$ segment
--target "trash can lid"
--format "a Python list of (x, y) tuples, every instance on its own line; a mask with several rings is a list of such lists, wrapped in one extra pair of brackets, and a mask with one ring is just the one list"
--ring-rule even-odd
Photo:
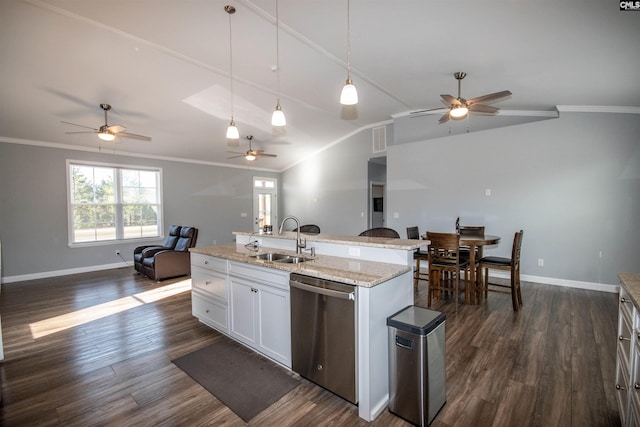
[(387, 318), (387, 326), (422, 336), (426, 335), (446, 320), (446, 316), (444, 313), (415, 306), (409, 306), (393, 315)]

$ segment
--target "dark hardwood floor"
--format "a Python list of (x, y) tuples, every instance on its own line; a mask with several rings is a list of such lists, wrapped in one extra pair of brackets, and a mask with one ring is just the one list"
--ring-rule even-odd
[[(129, 268), (2, 285), (0, 299), (5, 355), (1, 364), (2, 388), (1, 425), (14, 426), (162, 425), (167, 426), (225, 425), (240, 426), (246, 423), (174, 365), (170, 360), (225, 338), (191, 317), (190, 280), (176, 279), (157, 284), (138, 275)], [(461, 306), (455, 315), (452, 303), (437, 302), (433, 308), (447, 313), (446, 330), (447, 360), (447, 402), (431, 426), (616, 426), (620, 424), (614, 393), (615, 357), (617, 322), (617, 294), (613, 294), (528, 283), (523, 283), (523, 311), (513, 313), (509, 295), (490, 294), (488, 301), (478, 306)], [(372, 424), (358, 418), (356, 407), (301, 378), (301, 385), (255, 418), (248, 425), (407, 426), (405, 422), (385, 410)], [(426, 288), (421, 282), (415, 305), (426, 306)]]

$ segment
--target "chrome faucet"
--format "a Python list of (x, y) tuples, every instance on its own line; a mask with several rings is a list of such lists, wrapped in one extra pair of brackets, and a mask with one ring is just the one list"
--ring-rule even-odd
[(300, 234), (300, 222), (297, 217), (293, 216), (286, 216), (282, 221), (280, 225), (278, 233), (281, 234), (283, 230), (284, 225), (287, 220), (290, 219), (294, 220), (296, 224), (296, 234), (297, 232), (296, 241), (296, 254), (302, 254), (301, 249), (306, 248), (306, 239), (301, 239)]

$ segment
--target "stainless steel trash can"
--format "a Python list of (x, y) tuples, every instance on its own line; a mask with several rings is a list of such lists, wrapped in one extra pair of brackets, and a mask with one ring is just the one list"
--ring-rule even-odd
[(443, 313), (415, 306), (409, 306), (387, 319), (389, 339), (389, 411), (416, 425), (423, 426), (429, 425), (446, 402), (445, 337), (445, 323), (446, 317)]

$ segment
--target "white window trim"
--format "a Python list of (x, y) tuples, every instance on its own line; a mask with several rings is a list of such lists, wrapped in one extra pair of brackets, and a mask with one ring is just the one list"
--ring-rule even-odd
[[(83, 247), (101, 246), (125, 243), (151, 242), (162, 241), (164, 238), (164, 226), (163, 213), (164, 209), (163, 194), (163, 169), (158, 167), (154, 167), (124, 164), (108, 163), (80, 160), (66, 159), (66, 181), (68, 233), (68, 246), (72, 248)], [(81, 165), (136, 170), (144, 170), (157, 172), (159, 174), (158, 187), (159, 206), (158, 215), (159, 236), (133, 238), (125, 239), (120, 237), (113, 240), (108, 240), (85, 242), (73, 242), (73, 212), (71, 200), (71, 184), (70, 165)], [(119, 175), (115, 178), (118, 182), (116, 189), (118, 193), (118, 200), (121, 200), (121, 193), (122, 189), (119, 183)], [(117, 217), (115, 221), (119, 222), (121, 218)]]

